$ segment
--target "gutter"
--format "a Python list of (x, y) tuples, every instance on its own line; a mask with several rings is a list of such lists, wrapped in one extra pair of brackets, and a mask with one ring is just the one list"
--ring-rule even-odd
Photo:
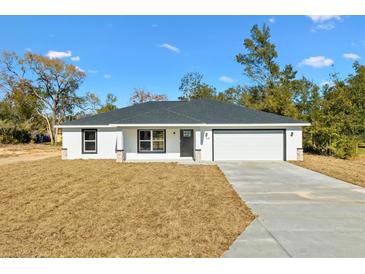
[(298, 127), (310, 126), (310, 123), (277, 123), (255, 124), (247, 124), (249, 123), (241, 124), (215, 124), (199, 123), (194, 124), (119, 124), (97, 125), (55, 125), (55, 128), (112, 128), (122, 127), (124, 128), (145, 127), (234, 127), (250, 127), (257, 128), (266, 127), (264, 128), (271, 127)]

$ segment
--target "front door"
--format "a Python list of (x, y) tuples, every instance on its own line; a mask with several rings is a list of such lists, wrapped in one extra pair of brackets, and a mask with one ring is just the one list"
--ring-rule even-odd
[(180, 132), (180, 157), (193, 157), (193, 149), (194, 143), (193, 134), (193, 130), (189, 129), (181, 129)]

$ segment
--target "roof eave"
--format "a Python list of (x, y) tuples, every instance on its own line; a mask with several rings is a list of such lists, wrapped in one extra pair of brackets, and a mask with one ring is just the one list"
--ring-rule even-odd
[(97, 125), (56, 125), (55, 128), (104, 128), (127, 127), (181, 127), (185, 127), (189, 126), (198, 127), (251, 127), (297, 127), (310, 126), (310, 123), (302, 123), (259, 123), (255, 124), (251, 123), (236, 123), (232, 124), (222, 123), (221, 124), (195, 123), (181, 124), (183, 123), (175, 124), (163, 124), (159, 123), (153, 124), (149, 123), (145, 124), (119, 124)]

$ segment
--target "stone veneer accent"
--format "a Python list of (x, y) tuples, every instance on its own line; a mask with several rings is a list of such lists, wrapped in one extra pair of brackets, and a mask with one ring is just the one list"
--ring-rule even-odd
[(196, 162), (200, 162), (201, 160), (201, 150), (200, 149), (196, 149), (195, 151), (195, 155), (194, 159)]
[(117, 157), (116, 162), (124, 162), (125, 158), (124, 157), (124, 150), (118, 150), (116, 151), (116, 155)]

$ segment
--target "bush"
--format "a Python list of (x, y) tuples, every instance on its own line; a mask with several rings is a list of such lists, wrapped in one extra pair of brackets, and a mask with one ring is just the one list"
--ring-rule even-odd
[(355, 137), (351, 137), (344, 135), (335, 134), (331, 134), (323, 130), (324, 131), (318, 131), (311, 135), (305, 132), (304, 131), (303, 145), (304, 151), (307, 152), (316, 154), (333, 156), (344, 159), (350, 158), (356, 155), (356, 148), (359, 140)]
[(350, 158), (356, 155), (356, 147), (358, 143), (358, 141), (354, 138), (345, 136), (341, 136), (341, 138), (338, 138), (329, 148), (331, 154), (337, 157), (344, 159)]
[(14, 125), (12, 122), (8, 121), (1, 120), (0, 123), (0, 143), (6, 144), (17, 143), (29, 143), (31, 140), (31, 135), (29, 130), (21, 128), (17, 125)]

